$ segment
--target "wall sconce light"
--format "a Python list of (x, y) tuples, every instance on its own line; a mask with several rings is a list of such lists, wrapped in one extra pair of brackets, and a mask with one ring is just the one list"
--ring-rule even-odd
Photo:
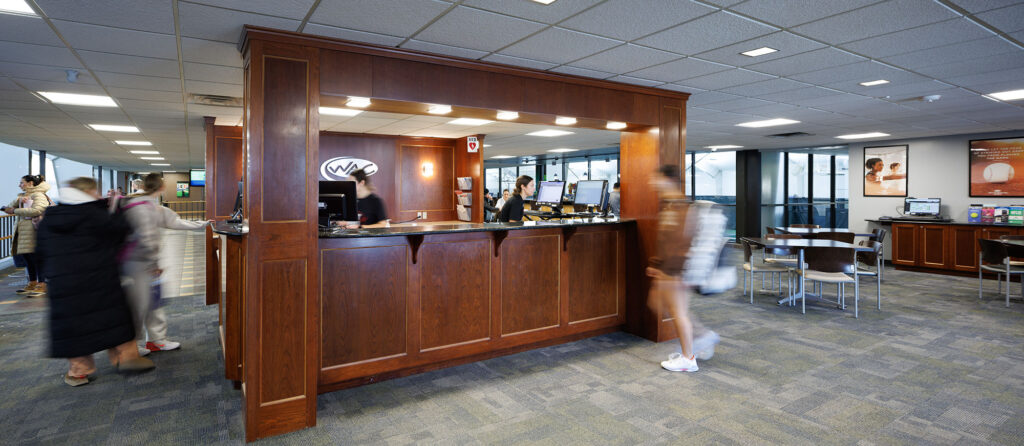
[(424, 162), (421, 166), (421, 171), (423, 176), (426, 177), (432, 177), (434, 173), (434, 167), (433, 163), (429, 162)]

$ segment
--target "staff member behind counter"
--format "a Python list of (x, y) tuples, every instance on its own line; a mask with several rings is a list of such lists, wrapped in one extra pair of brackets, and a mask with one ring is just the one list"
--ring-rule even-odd
[(374, 193), (375, 189), (370, 183), (367, 175), (362, 168), (351, 173), (349, 179), (356, 183), (357, 208), (359, 216), (360, 226), (365, 228), (382, 227), (388, 227), (390, 221), (387, 217), (384, 203), (382, 199)]
[(533, 195), (535, 187), (534, 181), (531, 176), (523, 175), (517, 178), (515, 185), (515, 190), (502, 207), (498, 217), (498, 222), (518, 222), (523, 219), (524, 201), (525, 198)]

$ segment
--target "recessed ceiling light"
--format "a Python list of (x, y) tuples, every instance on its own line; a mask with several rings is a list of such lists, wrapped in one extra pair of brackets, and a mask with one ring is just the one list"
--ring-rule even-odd
[(441, 115), (451, 113), (452, 109), (450, 105), (428, 104), (428, 113), (433, 114)]
[(577, 119), (572, 117), (556, 117), (555, 123), (558, 125), (574, 125), (577, 123)]
[(786, 125), (790, 124), (799, 123), (800, 121), (793, 120), (781, 118), (777, 118), (775, 119), (765, 120), (759, 121), (755, 121), (737, 124), (737, 126), (752, 128), (768, 127), (773, 126)]
[(873, 81), (859, 83), (859, 85), (866, 86), (872, 86), (885, 84), (889, 83), (889, 81), (882, 79), (881, 79)]
[(615, 130), (626, 128), (627, 124), (624, 122), (619, 122), (611, 121), (606, 124), (606, 128), (608, 129)]
[(152, 163), (149, 165), (156, 166), (170, 166), (170, 164), (168, 163)]
[(348, 102), (347, 100), (346, 105), (350, 107), (363, 108), (367, 107), (372, 104), (370, 98), (360, 97), (349, 97)]
[(545, 130), (537, 131), (526, 134), (530, 136), (553, 137), (562, 136), (566, 135), (573, 134), (573, 132), (566, 131), (553, 129), (547, 129)]
[(152, 146), (152, 143), (147, 141), (138, 141), (122, 140), (118, 140), (114, 142), (119, 145), (136, 146)]
[(779, 51), (773, 48), (765, 47), (760, 48), (740, 53), (744, 55), (751, 57), (755, 57), (772, 53)]
[(165, 160), (165, 158), (163, 157), (152, 157), (142, 156), (144, 157), (140, 157), (140, 159), (147, 160)]
[(514, 156), (506, 155), (496, 155), (498, 156), (493, 156), (489, 158), (491, 159), (508, 159), (515, 158)]
[(712, 149), (712, 150), (725, 149), (734, 149), (743, 148), (743, 146), (735, 145), (714, 145), (710, 146), (706, 146), (705, 148)]
[(326, 107), (319, 107), (319, 112), (320, 114), (336, 116), (349, 116), (347, 117), (355, 116), (363, 112), (362, 110), (348, 109), (344, 108)]
[(551, 149), (547, 151), (549, 152), (556, 153), (560, 153), (573, 152), (578, 150), (579, 149), (565, 148), (557, 148), (555, 149)]
[(483, 147), (485, 148), (492, 147), (492, 145), (490, 144), (484, 144)]
[(878, 132), (869, 132), (871, 133), (854, 134), (850, 134), (837, 136), (837, 138), (842, 139), (861, 139), (870, 138), (883, 137), (890, 136), (890, 134)]
[(468, 118), (459, 118), (448, 122), (448, 124), (470, 126), (477, 126), (484, 125), (494, 122), (489, 120)]
[(556, 0), (532, 0), (535, 2), (540, 3), (545, 5), (549, 5), (555, 1)]
[(36, 16), (36, 14), (25, 0), (0, 0), (0, 13), (4, 13), (20, 15), (27, 15)]
[(41, 92), (38, 93), (54, 104), (76, 105), (85, 106), (110, 107), (116, 107), (117, 105), (109, 96), (77, 94), (53, 92)]
[(146, 155), (159, 154), (159, 152), (158, 151), (144, 150), (135, 150), (129, 152), (133, 154)]
[(141, 131), (138, 128), (134, 126), (115, 125), (93, 124), (88, 124), (91, 128), (98, 131), (121, 132), (130, 132), (137, 133)]
[(1024, 99), (1024, 89), (1019, 90), (1005, 91), (1003, 92), (991, 93), (987, 95), (996, 99), (1004, 101), (1008, 101)]
[(177, 173), (177, 171), (162, 171), (162, 173)]
[(497, 119), (502, 120), (514, 120), (519, 118), (518, 112), (510, 111), (498, 111), (496, 117)]

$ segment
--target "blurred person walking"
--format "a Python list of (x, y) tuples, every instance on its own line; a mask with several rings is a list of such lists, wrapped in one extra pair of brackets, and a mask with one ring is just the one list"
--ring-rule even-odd
[(69, 369), (63, 379), (70, 387), (89, 384), (88, 375), (96, 372), (93, 353), (106, 349), (111, 362), (121, 372), (138, 372), (154, 368), (153, 361), (140, 357), (135, 342), (135, 331), (129, 306), (121, 283), (117, 255), (130, 228), (122, 214), (110, 212), (115, 209), (100, 197), (96, 180), (80, 177), (72, 180), (60, 192), (60, 204), (50, 209), (38, 229), (38, 255), (42, 258), (50, 284), (49, 317), (50, 357), (69, 359)]
[(40, 267), (41, 263), (36, 253), (36, 227), (46, 209), (51, 203), (46, 193), (51, 188), (39, 175), (24, 175), (19, 182), (19, 187), (23, 192), (13, 201), (2, 209), (6, 214), (18, 216), (17, 220), (13, 244), (12, 255), (21, 255), (25, 262), (29, 281), (26, 287), (15, 292), (19, 294), (24, 294), (28, 297), (42, 296), (47, 292), (45, 278)]
[(154, 298), (154, 282), (158, 280), (162, 273), (159, 263), (162, 236), (161, 229), (198, 230), (205, 228), (209, 221), (195, 222), (182, 220), (173, 210), (160, 205), (160, 196), (166, 187), (160, 174), (147, 174), (143, 180), (143, 193), (130, 199), (123, 208), (133, 231), (123, 251), (122, 272), (126, 279), (128, 296), (139, 341), (146, 341), (145, 348), (141, 353), (179, 349), (180, 343), (167, 339), (167, 320), (165, 312)]

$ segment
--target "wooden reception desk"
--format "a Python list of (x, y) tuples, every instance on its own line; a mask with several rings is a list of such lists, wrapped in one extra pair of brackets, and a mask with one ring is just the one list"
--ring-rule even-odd
[[(620, 329), (626, 321), (626, 272), (627, 238), (636, 227), (632, 220), (586, 220), (515, 223), (445, 224), (321, 232), (319, 240), (320, 285), (319, 289), (320, 323), (315, 329), (321, 342), (318, 387), (320, 393), (578, 339)], [(232, 314), (244, 306), (244, 299), (232, 281), (242, 276), (228, 272), (222, 308), (225, 358), (232, 358), (229, 373), (245, 366), (240, 347), (241, 325)], [(240, 231), (218, 228), (228, 238), (245, 237)], [(225, 251), (228, 264), (243, 253)], [(242, 374), (230, 373), (231, 380)]]

